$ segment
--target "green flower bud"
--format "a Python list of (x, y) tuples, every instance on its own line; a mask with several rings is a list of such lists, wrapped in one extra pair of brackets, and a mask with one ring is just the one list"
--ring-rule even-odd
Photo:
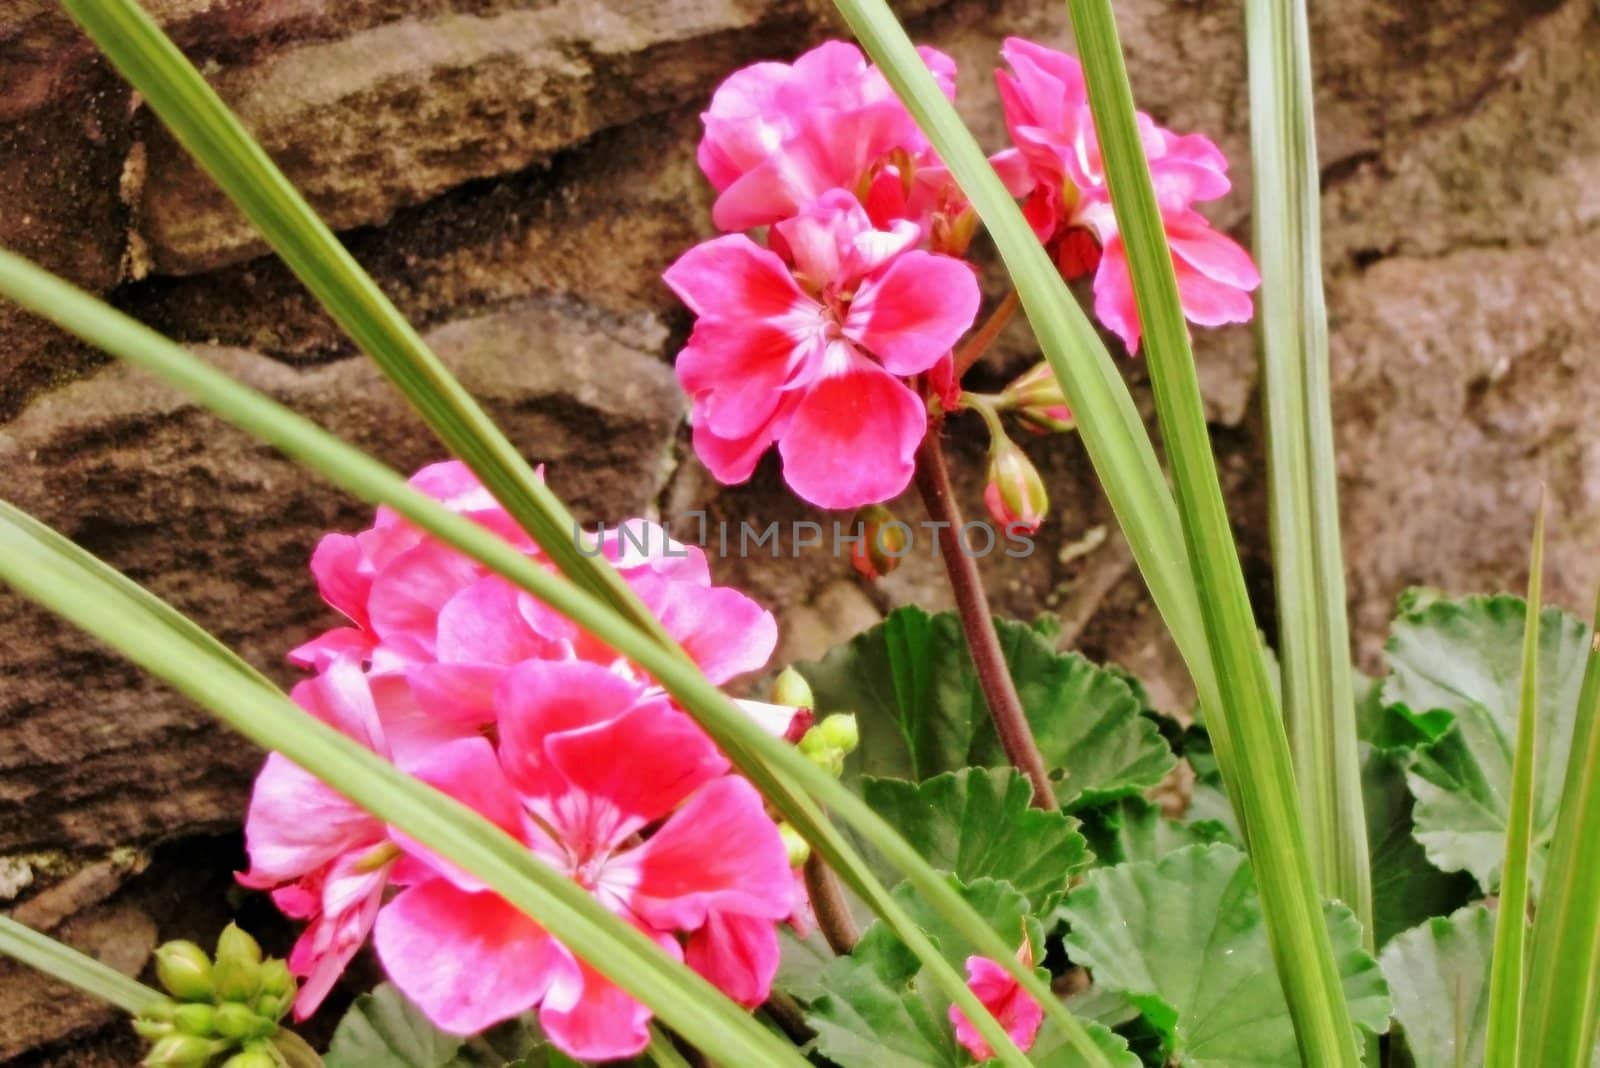
[(269, 1053), (264, 1050), (251, 1048), (236, 1054), (223, 1063), (222, 1068), (278, 1068), (280, 1062)]
[(810, 845), (793, 826), (786, 822), (778, 823), (778, 830), (787, 852), (789, 865), (794, 868), (802, 866), (809, 858), (811, 851)]
[(200, 947), (189, 941), (171, 941), (156, 949), (156, 969), (158, 978), (164, 988), (177, 998), (188, 1001), (207, 1001), (212, 998), (214, 990), (212, 962)]
[(776, 679), (772, 693), (772, 701), (777, 704), (807, 709), (814, 709), (814, 696), (805, 678), (792, 667), (786, 667)]
[(178, 1004), (170, 999), (162, 998), (146, 1006), (139, 1012), (138, 1017), (147, 1021), (172, 1023)]
[(814, 728), (828, 746), (845, 754), (853, 752), (859, 745), (859, 730), (855, 715), (846, 713), (836, 713), (826, 717)]
[(1055, 433), (1071, 431), (1076, 428), (1076, 422), (1057, 379), (1048, 364), (1039, 363), (1013, 381), (1000, 395), (1005, 406), (1014, 412), (1028, 429), (1041, 433)]
[(263, 993), (255, 1001), (255, 1012), (261, 1018), (272, 1021), (280, 1020), (292, 1003), (292, 998)]
[(216, 997), (219, 1001), (240, 1002), (251, 1002), (260, 990), (261, 970), (259, 966), (237, 958), (217, 962), (213, 971)]
[(219, 964), (225, 961), (237, 959), (254, 966), (260, 965), (263, 960), (263, 954), (260, 946), (254, 938), (236, 924), (230, 923), (218, 937), (216, 959)]
[(281, 1000), (292, 997), (297, 989), (297, 983), (286, 962), (280, 959), (273, 958), (265, 961), (261, 968), (261, 991), (264, 996), (273, 996)]
[(837, 778), (842, 774), (845, 752), (831, 743), (820, 723), (807, 731), (798, 744), (797, 749), (812, 762)]
[(155, 1041), (174, 1032), (174, 1024), (169, 1020), (152, 1020), (137, 1016), (132, 1022), (133, 1028), (137, 1034), (148, 1040)]
[(992, 440), (987, 483), (984, 493), (985, 503), (992, 518), (1009, 532), (1014, 528), (1026, 534), (1033, 534), (1042, 523), (1048, 511), (1048, 498), (1040, 475), (1025, 453), (1008, 439), (1003, 437)]
[(201, 1037), (210, 1037), (215, 1034), (215, 1007), (208, 1003), (190, 1003), (179, 1006), (174, 1013), (174, 1023), (178, 1031), (189, 1035)]
[(275, 1021), (266, 1019), (245, 1005), (233, 1001), (220, 1006), (217, 1010), (214, 1025), (216, 1033), (226, 1038), (237, 1040), (243, 1040), (260, 1037), (271, 1034), (276, 1028)]
[(207, 1039), (187, 1034), (172, 1034), (157, 1041), (142, 1063), (148, 1068), (204, 1068), (213, 1053), (214, 1043)]

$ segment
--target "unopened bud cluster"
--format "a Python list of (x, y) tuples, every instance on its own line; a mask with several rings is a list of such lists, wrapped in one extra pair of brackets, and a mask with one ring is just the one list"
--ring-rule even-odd
[(284, 960), (264, 959), (258, 942), (232, 923), (220, 935), (214, 958), (193, 942), (173, 940), (156, 949), (157, 978), (171, 996), (143, 1009), (134, 1022), (135, 1030), (154, 1044), (142, 1063), (149, 1068), (203, 1068), (218, 1063), (224, 1068), (278, 1068), (283, 1062), (270, 1043), (296, 994), (296, 983)]
[[(855, 715), (846, 713), (836, 713), (827, 716), (809, 728), (796, 744), (802, 755), (837, 778), (842, 774), (845, 758), (859, 745), (859, 732)], [(815, 700), (809, 684), (799, 672), (790, 666), (779, 675), (774, 685), (773, 696), (777, 702), (810, 711), (814, 709)], [(786, 822), (779, 822), (779, 831), (787, 850), (791, 865), (798, 868), (810, 857), (810, 845), (797, 830)]]

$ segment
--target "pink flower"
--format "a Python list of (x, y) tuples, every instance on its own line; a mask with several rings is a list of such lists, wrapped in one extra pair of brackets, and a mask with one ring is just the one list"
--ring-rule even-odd
[[(794, 910), (794, 882), (782, 841), (754, 788), (727, 772), (727, 762), (691, 719), (633, 681), (590, 663), (529, 661), (509, 671), (496, 689), (498, 749), (478, 736), (439, 746), (413, 773), (481, 812), (615, 912), (748, 1005), (765, 1000), (777, 963), (776, 925)], [(648, 1043), (648, 1011), (588, 967), (528, 918), (470, 877), (409, 843), (406, 850), (431, 869), (379, 912), (375, 943), (389, 976), (440, 1028), (469, 1035), (538, 1006), (541, 1025), (559, 1049), (583, 1060), (637, 1055)]]
[[(917, 126), (885, 80), (854, 45), (831, 40), (806, 53), (791, 64), (760, 62), (731, 74), (715, 92), (709, 110), (702, 115), (705, 131), (697, 153), (701, 168), (719, 194), (712, 213), (717, 227), (730, 232), (771, 224), (798, 213), (828, 190), (842, 188), (859, 191), (868, 205), (907, 219), (912, 211), (930, 210), (951, 185)], [(948, 97), (954, 98), (955, 63), (949, 57), (931, 48), (918, 50)]]
[[(1039, 1003), (1024, 990), (1014, 977), (995, 961), (979, 956), (970, 956), (966, 962), (969, 988), (996, 1019), (1018, 1048), (1025, 1052), (1032, 1046), (1042, 1022), (1043, 1011)], [(985, 1061), (995, 1057), (995, 1052), (959, 1007), (951, 1005), (948, 1011), (957, 1039), (976, 1060)], [(1017, 957), (1025, 967), (1033, 967), (1032, 946), (1026, 937)]]
[(665, 273), (665, 280), (699, 318), (677, 365), (678, 377), (694, 400), (694, 437), (697, 454), (720, 481), (733, 484), (749, 478), (760, 456), (776, 442), (787, 482), (799, 496), (820, 507), (844, 509), (886, 500), (904, 490), (913, 472), (913, 455), (926, 429), (926, 404), (901, 378), (929, 371), (945, 357), (976, 316), (980, 294), (971, 267), (952, 257), (916, 250), (917, 227), (905, 222), (875, 230), (853, 195), (835, 189), (795, 217), (773, 225), (766, 249), (741, 234), (716, 238), (687, 251)]
[[(1095, 314), (1135, 352), (1141, 333), (1126, 256), (1115, 219), (1080, 66), (1076, 58), (1019, 38), (1007, 38), (1000, 51), (1012, 69), (996, 75), (1014, 148), (998, 154), (993, 161), (1014, 194), (1025, 197), (1024, 212), (1040, 239), (1051, 246), (1067, 280), (1094, 270)], [(1140, 112), (1139, 128), (1174, 259), (1181, 302), (1188, 320), (1204, 327), (1249, 320), (1254, 311), (1249, 293), (1259, 285), (1259, 273), (1242, 247), (1217, 231), (1191, 206), (1223, 196), (1230, 188), (1225, 157), (1213, 142), (1200, 135), (1176, 136)]]
[[(257, 779), (244, 827), (251, 869), (237, 878), (246, 887), (273, 890), (272, 897), (286, 915), (308, 922), (289, 959), (290, 968), (303, 980), (295, 1005), (296, 1018), (304, 1019), (316, 1009), (370, 932), (398, 853), (385, 825), (280, 755), (271, 754)], [(297, 685), (290, 696), (309, 712), (381, 754), (403, 764), (458, 734), (417, 713), (399, 679), (380, 684), (383, 700), (377, 700), (367, 678), (352, 660), (337, 660), (320, 676)]]

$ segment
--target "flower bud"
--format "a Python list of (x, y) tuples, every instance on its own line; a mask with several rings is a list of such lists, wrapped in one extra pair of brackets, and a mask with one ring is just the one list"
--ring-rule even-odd
[(817, 725), (817, 730), (828, 745), (846, 755), (854, 751), (859, 745), (859, 729), (855, 715), (847, 713), (836, 713), (826, 717)]
[(890, 510), (881, 505), (869, 505), (857, 513), (853, 526), (861, 531), (861, 540), (852, 545), (852, 563), (856, 571), (866, 579), (875, 580), (893, 572), (910, 547), (911, 530), (905, 523), (898, 521)]
[(255, 939), (235, 923), (229, 923), (219, 936), (217, 944), (216, 960), (218, 964), (236, 959), (253, 966), (259, 966), (263, 960), (263, 954), (260, 946)]
[(991, 517), (1009, 531), (1018, 530), (1028, 534), (1034, 533), (1042, 523), (1048, 511), (1048, 498), (1038, 471), (1022, 450), (1007, 438), (999, 437), (992, 442), (987, 482), (984, 493), (984, 500)]
[(214, 1026), (215, 1032), (223, 1037), (240, 1041), (269, 1035), (277, 1029), (275, 1021), (266, 1019), (245, 1005), (235, 1002), (228, 1002), (218, 1007), (215, 1015)]
[(808, 683), (802, 674), (792, 667), (786, 667), (779, 675), (775, 681), (772, 693), (772, 700), (778, 704), (813, 710), (815, 706), (814, 696)]
[(222, 1063), (221, 1068), (279, 1068), (280, 1062), (269, 1053), (264, 1050), (252, 1048), (241, 1051)]
[(261, 1018), (275, 1022), (280, 1020), (293, 1002), (292, 997), (267, 994), (263, 994), (257, 997), (255, 1005), (255, 1011)]
[(212, 962), (204, 951), (192, 942), (173, 941), (164, 944), (156, 950), (156, 970), (159, 981), (165, 989), (177, 998), (189, 1001), (206, 1001), (211, 999), (214, 990)]
[(132, 1022), (132, 1027), (138, 1035), (148, 1040), (155, 1041), (174, 1032), (174, 1026), (171, 1021), (153, 1020), (142, 1017), (135, 1017)]
[(204, 1068), (212, 1055), (214, 1043), (208, 1039), (188, 1034), (172, 1034), (158, 1040), (142, 1062), (146, 1068)]
[(809, 844), (804, 838), (793, 826), (786, 822), (778, 823), (778, 831), (787, 853), (789, 865), (793, 868), (797, 868), (805, 864), (811, 853), (811, 848)]
[(200, 1037), (211, 1037), (215, 1032), (215, 1007), (208, 1003), (190, 1003), (179, 1006), (175, 1011), (173, 1021), (178, 1031), (185, 1034)]
[(1067, 432), (1076, 428), (1075, 420), (1057, 379), (1048, 364), (1040, 363), (1017, 378), (1002, 392), (1001, 397), (1005, 407), (1015, 413), (1028, 429), (1041, 433)]
[(273, 958), (265, 961), (261, 968), (261, 991), (263, 996), (274, 996), (281, 999), (293, 995), (297, 989), (297, 983), (286, 962)]
[(976, 232), (979, 220), (977, 213), (968, 205), (957, 211), (940, 211), (935, 213), (931, 221), (930, 245), (933, 251), (957, 257), (964, 257)]
[(215, 990), (218, 1000), (233, 1002), (248, 1002), (255, 998), (260, 988), (260, 967), (235, 957), (217, 963), (214, 969)]

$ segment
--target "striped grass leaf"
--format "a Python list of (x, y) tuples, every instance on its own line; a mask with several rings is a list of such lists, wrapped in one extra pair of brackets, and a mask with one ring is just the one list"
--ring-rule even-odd
[(1329, 382), (1328, 332), (1322, 280), (1319, 180), (1314, 124), (1310, 47), (1305, 0), (1248, 0), (1246, 6), (1256, 258), (1261, 270), (1259, 329), (1267, 450), (1270, 518), (1285, 721), (1305, 818), (1309, 852), (1324, 895), (1345, 902), (1361, 920), (1368, 949), (1373, 948), (1372, 879), (1366, 837), (1339, 518)]
[(1539, 664), (1545, 507), (1542, 493), (1534, 524), (1524, 632), (1516, 739), (1513, 757), (1510, 803), (1491, 966), (1485, 1058), (1485, 1068), (1516, 1068), (1520, 1058), (1519, 1037), (1523, 1006), (1532, 845), (1534, 828), (1535, 766), (1539, 704)]
[(163, 999), (164, 995), (109, 966), (7, 916), (0, 915), (0, 952), (69, 984), (132, 1015)]
[(1127, 252), (1161, 429), (1172, 471), (1184, 538), (1200, 599), (1204, 628), (1222, 696), (1221, 719), (1227, 720), (1232, 752), (1219, 755), (1225, 765), (1236, 758), (1251, 770), (1236, 790), (1275, 959), (1294, 1022), (1302, 1059), (1314, 1065), (1358, 1064), (1360, 1058), (1308, 854), (1288, 744), (1266, 668), (1211, 449), (1187, 323), (1179, 299), (1175, 271), (1136, 121), (1133, 100), (1110, 0), (1069, 0), (1068, 5), (1120, 234)]

